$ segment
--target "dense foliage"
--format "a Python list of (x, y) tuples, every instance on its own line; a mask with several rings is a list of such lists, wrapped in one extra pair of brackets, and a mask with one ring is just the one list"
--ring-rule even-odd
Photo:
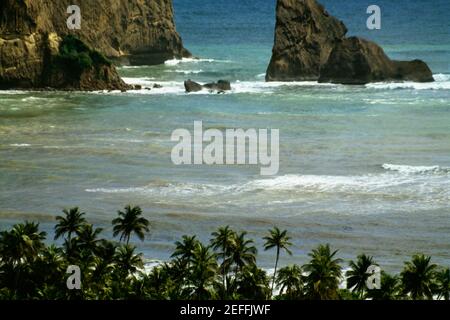
[[(309, 254), (310, 261), (303, 266), (293, 265), (278, 268), (283, 252), (291, 254), (288, 233), (277, 228), (270, 230), (265, 238), (265, 250), (275, 249), (274, 261), (275, 271), (272, 277), (256, 265), (257, 249), (245, 232), (238, 233), (225, 226), (214, 232), (210, 243), (202, 243), (194, 236), (184, 236), (176, 244), (171, 260), (145, 271), (143, 257), (130, 242), (134, 235), (143, 242), (150, 226), (139, 207), (127, 206), (113, 221), (113, 235), (119, 237), (119, 242), (107, 240), (100, 237), (103, 230), (88, 223), (83, 212), (76, 208), (63, 211), (65, 215), (56, 217), (55, 239), (64, 239), (61, 247), (45, 245), (46, 233), (39, 230), (39, 223), (27, 222), (15, 225), (11, 230), (0, 232), (0, 299), (99, 299), (103, 300), (118, 299), (256, 299), (260, 300), (269, 299), (370, 299), (381, 300), (404, 299), (449, 299), (450, 289), (450, 271), (431, 263), (431, 258), (423, 255), (417, 255), (405, 264), (403, 271), (396, 277), (383, 272), (381, 278), (381, 288), (377, 290), (367, 288), (368, 267), (376, 264), (372, 257), (361, 255), (349, 263), (349, 270), (344, 274), (342, 265), (343, 261), (337, 257), (338, 252), (331, 249), (329, 245), (321, 245)], [(79, 266), (82, 277), (82, 290), (69, 290), (66, 283), (68, 277), (67, 270), (70, 265)], [(346, 283), (347, 287), (342, 289), (342, 283)]]
[(86, 44), (76, 37), (72, 35), (68, 35), (63, 38), (61, 44), (60, 42), (59, 54), (56, 58), (56, 61), (64, 65), (74, 71), (80, 73), (84, 70), (92, 68), (93, 66), (102, 65), (111, 65), (111, 62), (100, 53), (95, 50), (91, 50)]

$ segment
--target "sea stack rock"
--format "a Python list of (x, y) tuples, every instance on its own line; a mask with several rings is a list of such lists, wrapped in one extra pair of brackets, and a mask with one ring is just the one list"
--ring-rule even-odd
[(380, 81), (405, 81), (428, 82), (434, 81), (431, 70), (425, 62), (419, 60), (409, 61), (394, 61), (388, 58), (381, 47), (375, 43), (356, 37), (345, 38), (347, 30), (344, 24), (328, 14), (324, 8), (314, 0), (277, 0), (277, 16), (273, 54), (266, 76), (266, 81), (294, 81), (317, 80), (321, 82), (326, 82), (346, 84), (363, 84)]
[(320, 68), (327, 60), (336, 42), (343, 38), (348, 30), (342, 22), (328, 14), (324, 7), (314, 0), (277, 0), (276, 16), (275, 39), (272, 57), (266, 75), (266, 81), (311, 81), (318, 80)]
[[(159, 64), (169, 59), (189, 57), (190, 53), (183, 47), (181, 39), (175, 29), (172, 0), (142, 0), (138, 1), (118, 0), (100, 0), (80, 1), (76, 4), (81, 8), (81, 29), (70, 30), (67, 25), (68, 17), (67, 8), (75, 3), (70, 0), (0, 0), (0, 88), (37, 88), (45, 86), (44, 80), (54, 78), (48, 76), (48, 65), (54, 55), (58, 55), (59, 45), (66, 36), (71, 35), (82, 41), (85, 45), (112, 60), (125, 64), (146, 65)], [(114, 66), (110, 66), (107, 72), (104, 65), (101, 70), (83, 74), (88, 79), (95, 79), (96, 76), (106, 75), (109, 80), (117, 79)]]
[(336, 44), (328, 60), (321, 68), (319, 82), (327, 82), (345, 84), (363, 84), (390, 80), (401, 81), (428, 82), (434, 81), (431, 70), (424, 62), (419, 60), (409, 61), (394, 61), (389, 59), (381, 47), (374, 43), (357, 37), (350, 37), (343, 40)]

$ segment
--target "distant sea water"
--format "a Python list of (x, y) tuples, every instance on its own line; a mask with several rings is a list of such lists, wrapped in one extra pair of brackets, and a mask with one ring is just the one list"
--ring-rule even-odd
[[(312, 83), (264, 83), (264, 75), (271, 55), (275, 20), (275, 1), (262, 0), (194, 1), (174, 0), (177, 26), (187, 48), (200, 59), (172, 60), (161, 66), (121, 67), (120, 72), (127, 82), (146, 85), (161, 84), (163, 88), (122, 93), (73, 93), (0, 91), (0, 230), (25, 219), (39, 221), (51, 240), (55, 216), (65, 207), (80, 206), (92, 222), (104, 227), (106, 236), (112, 236), (110, 221), (127, 203), (140, 205), (152, 223), (151, 236), (138, 246), (148, 259), (168, 259), (175, 241), (185, 234), (195, 234), (205, 242), (216, 228), (228, 224), (238, 230), (245, 230), (257, 241), (260, 265), (269, 268), (273, 265), (273, 252), (263, 252), (261, 239), (273, 225), (288, 229), (292, 238), (294, 256), (282, 258), (282, 264), (307, 262), (307, 252), (319, 244), (330, 243), (343, 259), (352, 259), (362, 252), (373, 255), (384, 269), (399, 272), (404, 261), (417, 251), (432, 255), (436, 263), (450, 265), (450, 33), (449, 22), (450, 2), (446, 0), (420, 1), (375, 1), (382, 8), (382, 30), (374, 31), (366, 30), (367, 8), (374, 1), (356, 0), (342, 1), (322, 0), (329, 12), (345, 21), (351, 35), (359, 35), (378, 42), (394, 59), (424, 59), (430, 66), (437, 81), (433, 83), (375, 83), (360, 87)], [(280, 130), (280, 172), (276, 177), (261, 177), (258, 166), (174, 166), (170, 160), (172, 131), (178, 128), (193, 130), (193, 121), (202, 120), (205, 128), (272, 128)], [(189, 78), (202, 83), (222, 79), (231, 80), (232, 92), (220, 95), (205, 92), (189, 95), (184, 94), (183, 81)]]

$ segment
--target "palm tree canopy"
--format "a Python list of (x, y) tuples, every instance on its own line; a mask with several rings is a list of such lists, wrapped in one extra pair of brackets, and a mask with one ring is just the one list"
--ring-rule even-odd
[(401, 279), (405, 294), (409, 294), (411, 298), (415, 300), (420, 299), (432, 299), (435, 288), (435, 283), (434, 281), (437, 265), (431, 263), (431, 257), (423, 255), (414, 255), (411, 261), (405, 263), (405, 267), (401, 273)]
[(287, 234), (287, 230), (282, 231), (277, 227), (272, 228), (274, 229), (269, 230), (270, 235), (263, 238), (266, 241), (264, 246), (265, 250), (268, 250), (273, 248), (277, 248), (278, 250), (283, 249), (289, 254), (292, 255), (292, 252), (287, 248), (293, 244), (289, 242), (290, 238)]
[(119, 247), (118, 246), (115, 257), (115, 261), (121, 270), (127, 273), (132, 274), (139, 270), (144, 268), (144, 264), (142, 258), (142, 253), (135, 254), (136, 247), (128, 245), (123, 245)]
[(190, 236), (184, 235), (181, 241), (177, 241), (175, 244), (176, 247), (171, 257), (173, 258), (175, 257), (179, 257), (184, 260), (189, 260), (192, 258), (195, 248), (198, 246), (199, 242), (196, 238), (196, 236)]
[(96, 228), (91, 224), (85, 224), (77, 234), (77, 238), (75, 239), (75, 243), (82, 248), (87, 250), (90, 251), (96, 251), (97, 249), (98, 243), (102, 241), (103, 240), (98, 239), (99, 234), (104, 230), (101, 228)]
[(310, 298), (323, 300), (336, 299), (338, 298), (338, 290), (342, 275), (342, 269), (340, 264), (343, 260), (334, 258), (338, 251), (337, 250), (332, 252), (329, 245), (321, 245), (310, 253), (311, 261), (302, 267), (307, 273), (307, 290)]
[(346, 272), (347, 282), (347, 289), (352, 289), (352, 291), (362, 295), (363, 291), (367, 291), (367, 281), (370, 276), (368, 272), (369, 267), (375, 265), (373, 257), (363, 254), (358, 256), (356, 262), (352, 260), (349, 264), (350, 270)]
[(213, 285), (215, 284), (216, 279), (215, 275), (218, 267), (215, 254), (211, 251), (209, 246), (205, 246), (201, 243), (197, 243), (193, 251), (191, 269), (189, 281), (193, 289), (191, 296), (196, 299), (211, 299), (214, 295)]
[(222, 227), (220, 228), (216, 231), (212, 233), (211, 246), (212, 244), (213, 249), (218, 250), (220, 250), (218, 256), (222, 258), (222, 259), (226, 259), (226, 257), (229, 254), (230, 250), (234, 243), (236, 234), (233, 230), (231, 230), (229, 226), (225, 226), (227, 227)]
[(65, 234), (68, 234), (68, 238), (70, 239), (71, 235), (80, 231), (82, 227), (86, 222), (86, 220), (83, 216), (86, 214), (84, 212), (80, 212), (78, 206), (69, 210), (65, 209), (63, 210), (64, 216), (57, 216), (56, 219), (58, 222), (55, 227), (55, 240), (59, 238)]
[(146, 218), (142, 217), (142, 211), (140, 207), (132, 207), (129, 205), (125, 207), (125, 211), (118, 211), (118, 217), (112, 221), (113, 227), (113, 235), (116, 236), (120, 234), (120, 241), (124, 240), (128, 243), (132, 233), (135, 233), (142, 242), (145, 238), (145, 233), (149, 231), (149, 227), (150, 223)]
[(247, 232), (243, 232), (236, 236), (231, 249), (230, 256), (225, 263), (229, 265), (235, 264), (237, 269), (242, 269), (244, 266), (254, 264), (256, 263), (256, 259), (257, 249), (253, 244), (253, 240), (246, 239)]
[(45, 244), (43, 242), (46, 237), (46, 232), (39, 232), (39, 223), (26, 222), (24, 223), (14, 225), (11, 231), (4, 231), (0, 233), (0, 257), (2, 261), (8, 261), (19, 262), (23, 259), (30, 261), (35, 259), (40, 251), (45, 248)]
[(436, 291), (440, 299), (450, 300), (450, 268), (446, 268), (436, 273), (436, 278), (437, 286)]
[(277, 286), (280, 290), (280, 294), (286, 294), (289, 299), (300, 298), (303, 293), (303, 286), (304, 280), (303, 272), (301, 267), (297, 265), (291, 265), (280, 269), (277, 274), (276, 281)]
[(367, 298), (375, 300), (394, 300), (400, 297), (399, 293), (400, 291), (400, 279), (396, 276), (392, 276), (382, 271), (381, 274), (381, 285), (380, 289), (376, 289), (368, 290), (367, 294)]

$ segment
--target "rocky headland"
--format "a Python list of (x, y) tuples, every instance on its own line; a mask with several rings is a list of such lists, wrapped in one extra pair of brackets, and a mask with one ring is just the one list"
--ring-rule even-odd
[[(138, 1), (116, 0), (99, 0), (79, 1), (82, 18), (81, 30), (70, 30), (67, 25), (67, 7), (75, 3), (68, 0), (53, 1), (49, 0), (1, 0), (0, 5), (0, 88), (35, 89), (51, 87), (51, 88), (72, 90), (125, 90), (130, 88), (120, 78), (111, 61), (123, 64), (142, 65), (160, 64), (169, 59), (192, 56), (183, 46), (181, 39), (176, 31), (174, 22), (172, 0), (146, 0)], [(68, 50), (68, 42), (76, 46), (63, 53), (64, 48)]]

